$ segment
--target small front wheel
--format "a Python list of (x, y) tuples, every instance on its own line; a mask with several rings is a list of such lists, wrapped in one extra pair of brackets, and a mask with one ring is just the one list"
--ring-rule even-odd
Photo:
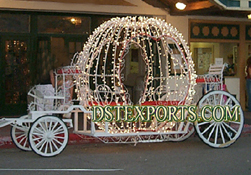
[(59, 118), (54, 116), (43, 116), (39, 118), (32, 124), (32, 125), (29, 131), (29, 142), (32, 149), (35, 153), (41, 156), (48, 157), (56, 156), (62, 152), (66, 146), (68, 142), (68, 131), (67, 127), (63, 121)]

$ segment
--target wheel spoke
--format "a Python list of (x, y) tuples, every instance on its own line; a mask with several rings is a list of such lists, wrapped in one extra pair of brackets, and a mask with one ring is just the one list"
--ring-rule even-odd
[(27, 137), (22, 137), (22, 139), (18, 142), (21, 143), (26, 139), (26, 138)]
[(207, 139), (209, 142), (209, 140), (211, 137), (211, 136), (213, 133), (215, 129), (216, 125), (214, 125)]
[(48, 153), (48, 142), (45, 142), (44, 147), (45, 147), (44, 152), (44, 153)]
[(61, 130), (55, 133), (53, 134), (58, 135), (66, 133), (64, 131), (64, 130)]
[(25, 132), (24, 134), (22, 134), (16, 137), (17, 140), (23, 137), (27, 137), (26, 136)]
[(47, 127), (47, 131), (50, 131), (50, 126), (51, 124), (49, 123), (54, 122), (50, 120), (50, 121), (45, 122), (47, 123), (46, 129)]
[(215, 145), (217, 143), (218, 135), (218, 125), (216, 125), (215, 140), (214, 141)]
[(231, 98), (228, 98), (226, 102), (225, 101), (225, 105), (228, 105), (231, 100)]
[(219, 129), (220, 127), (220, 132), (223, 143), (225, 143), (225, 138), (222, 131), (221, 124), (220, 126)]
[(229, 138), (231, 141), (232, 139), (228, 132), (223, 124), (221, 125), (225, 132)]
[[(38, 148), (43, 147), (40, 145), (43, 145), (46, 141), (45, 140), (40, 138), (36, 143), (35, 145), (37, 149)], [(40, 141), (39, 142), (39, 140), (40, 140)]]
[(63, 143), (58, 140), (54, 138), (53, 140), (59, 144), (62, 145)]
[(215, 94), (213, 95), (214, 105), (218, 105), (217, 104), (216, 98), (217, 99)]
[(44, 138), (39, 137), (35, 137), (34, 136), (33, 141), (38, 141)]
[(61, 129), (56, 132), (52, 132), (54, 133), (54, 135), (64, 134), (65, 133), (64, 130)]
[[(232, 105), (230, 109), (233, 110), (233, 107), (234, 109), (237, 105), (238, 104), (233, 104), (235, 105)], [(239, 115), (241, 114), (239, 113), (238, 113)]]
[(223, 105), (223, 94), (221, 94), (220, 101), (220, 105)]
[[(38, 123), (40, 127), (40, 129), (41, 127), (43, 131), (40, 132), (42, 133), (46, 132), (46, 130), (42, 123)], [(37, 126), (36, 128), (38, 128)]]
[(48, 125), (49, 121), (44, 121), (45, 129), (48, 130), (49, 130)]
[(53, 131), (54, 134), (57, 134), (59, 132), (65, 131), (64, 130), (63, 126), (59, 126), (56, 130)]
[(54, 123), (56, 124), (54, 124), (52, 129), (50, 130), (53, 131), (59, 123), (58, 121), (56, 122)]
[(45, 134), (37, 132), (34, 131), (33, 135), (39, 136), (43, 136)]
[(42, 131), (40, 126), (39, 129), (37, 126), (34, 130), (34, 132), (42, 134), (44, 133), (43, 129)]
[(52, 142), (49, 142), (49, 146), (51, 154), (53, 151), (53, 149)]
[(235, 133), (237, 133), (237, 131), (229, 125), (227, 123), (223, 122), (223, 124)]
[(55, 146), (54, 147), (56, 148), (57, 151), (59, 149), (55, 142), (54, 141), (53, 139), (51, 143)]
[(46, 144), (48, 142), (45, 140), (43, 140), (43, 142), (39, 150), (39, 151), (43, 151), (42, 150)]
[(205, 132), (206, 133), (214, 124), (215, 123), (211, 123), (208, 128), (205, 129), (202, 133), (203, 136)]
[(51, 131), (52, 129), (52, 123), (54, 122), (50, 121), (49, 128), (48, 130)]
[(16, 130), (15, 135), (19, 135), (24, 133), (24, 131), (17, 131)]
[(26, 138), (23, 145), (26, 146), (28, 143), (28, 139)]

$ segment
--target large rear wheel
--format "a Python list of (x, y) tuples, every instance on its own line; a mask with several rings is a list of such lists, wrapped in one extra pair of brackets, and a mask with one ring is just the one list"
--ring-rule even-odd
[[(238, 139), (241, 134), (243, 128), (244, 120), (244, 115), (239, 103), (236, 98), (227, 92), (223, 91), (211, 91), (201, 98), (197, 105), (198, 113), (198, 119), (195, 123), (195, 128), (200, 138), (207, 144), (212, 147), (217, 148), (227, 147), (234, 143)], [(230, 114), (225, 111), (221, 110), (220, 106), (224, 107), (228, 106), (232, 113), (234, 109), (238, 109), (236, 113), (237, 114), (235, 119), (227, 120), (225, 119), (221, 121), (223, 116), (228, 117), (233, 117), (234, 113)], [(205, 108), (205, 105), (212, 106), (211, 111), (210, 108)], [(213, 108), (217, 109), (213, 112)], [(236, 108), (237, 105), (240, 108)], [(206, 110), (203, 110), (203, 106), (204, 108)]]

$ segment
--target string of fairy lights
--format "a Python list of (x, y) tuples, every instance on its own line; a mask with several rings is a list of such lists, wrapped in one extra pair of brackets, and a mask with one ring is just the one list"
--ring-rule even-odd
[[(137, 105), (143, 105), (148, 102), (157, 105), (161, 102), (169, 102), (169, 104), (178, 105), (190, 104), (193, 96), (195, 94), (194, 87), (196, 83), (196, 75), (194, 69), (194, 65), (189, 48), (182, 35), (175, 28), (168, 24), (163, 20), (145, 17), (125, 17), (121, 18), (117, 17), (105, 22), (97, 28), (89, 38), (74, 65), (84, 72), (76, 78), (76, 82), (78, 98), (85, 107), (89, 108), (93, 105), (132, 105), (133, 103), (127, 87), (124, 83), (127, 79), (128, 74), (125, 70), (127, 63), (130, 59), (130, 52), (133, 47), (138, 49), (140, 57), (143, 61), (145, 69), (144, 82), (141, 95), (138, 101)], [(108, 126), (109, 133), (125, 133), (138, 132), (142, 130), (148, 130), (162, 132), (168, 132), (176, 123), (159, 123), (154, 120), (150, 123), (134, 122), (110, 122)], [(100, 129), (105, 130), (105, 122), (96, 122)]]

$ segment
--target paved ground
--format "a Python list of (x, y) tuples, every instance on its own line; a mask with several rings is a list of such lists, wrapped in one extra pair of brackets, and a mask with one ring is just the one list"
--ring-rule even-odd
[(180, 174), (185, 175), (191, 175), (196, 174), (208, 175), (212, 174), (217, 175), (251, 175), (251, 154), (250, 150), (251, 144), (251, 137), (240, 137), (236, 143), (225, 149), (214, 149), (206, 145), (197, 137), (191, 137), (183, 142), (148, 143), (141, 143), (134, 146), (131, 144), (88, 144), (68, 145), (64, 151), (59, 156), (48, 158), (43, 158), (32, 152), (23, 152), (16, 148), (0, 149), (0, 175), (45, 175), (65, 174), (74, 175), (82, 174), (95, 175), (150, 175), (155, 174), (164, 175), (169, 174), (176, 175)]
[(195, 134), (183, 142), (147, 143), (140, 143), (135, 146), (131, 144), (110, 144), (94, 143), (98, 141), (96, 139), (70, 134), (70, 138), (69, 143), (64, 151), (56, 157), (46, 158), (42, 158), (34, 153), (22, 151), (16, 148), (12, 142), (9, 134), (10, 126), (0, 128), (0, 154), (2, 158), (0, 161), (0, 174), (12, 175), (16, 174), (23, 175), (31, 175), (35, 173), (38, 175), (48, 174), (83, 174), (98, 175), (100, 174), (105, 175), (121, 175), (126, 174), (130, 175), (139, 174), (145, 175), (156, 174), (200, 174), (231, 175), (240, 174), (247, 175), (251, 174), (251, 154), (250, 150), (251, 144), (251, 113), (245, 111), (245, 125), (241, 136), (236, 143), (225, 149), (214, 149), (204, 144)]

